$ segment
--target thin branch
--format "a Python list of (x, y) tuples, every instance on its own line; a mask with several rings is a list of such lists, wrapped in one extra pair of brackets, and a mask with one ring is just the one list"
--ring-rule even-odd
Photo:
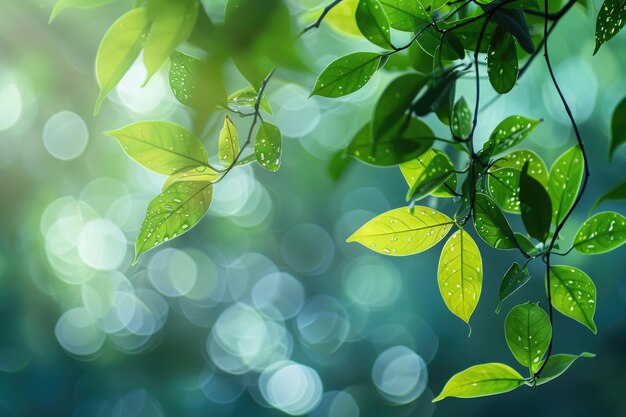
[(316, 20), (316, 21), (303, 28), (298, 35), (299, 37), (311, 30), (315, 28), (319, 28), (322, 22), (328, 13), (337, 5), (344, 0), (335, 0), (329, 4), (325, 7), (320, 15)]

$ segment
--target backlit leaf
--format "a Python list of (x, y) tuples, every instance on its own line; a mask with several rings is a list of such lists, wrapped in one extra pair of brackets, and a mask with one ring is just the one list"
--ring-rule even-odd
[(600, 197), (593, 205), (591, 210), (593, 210), (602, 203), (606, 201), (619, 200), (626, 200), (626, 180), (611, 189)]
[(556, 354), (549, 357), (548, 361), (537, 380), (536, 384), (541, 385), (547, 383), (563, 374), (578, 358), (591, 358), (595, 357), (595, 354), (584, 352), (579, 355), (565, 354)]
[(494, 200), (502, 210), (513, 213), (521, 213), (519, 197), (521, 171), (513, 168), (503, 168), (488, 172), (488, 187), (489, 193)]
[(311, 95), (316, 95), (333, 98), (345, 96), (360, 89), (368, 82), (379, 67), (381, 56), (380, 54), (368, 52), (358, 52), (347, 55), (336, 60), (329, 64), (322, 72), (317, 80)]
[(171, 54), (170, 64), (169, 79), (170, 86), (174, 95), (179, 102), (190, 107), (194, 107), (194, 102), (193, 98), (197, 87), (198, 79), (198, 75), (203, 61), (180, 52), (176, 51)]
[(550, 283), (552, 304), (556, 310), (588, 327), (594, 334), (598, 332), (593, 319), (596, 307), (596, 288), (590, 277), (580, 269), (569, 266), (550, 266)]
[(473, 366), (454, 375), (446, 384), (442, 391), (432, 402), (436, 402), (448, 397), (469, 398), (473, 398), (486, 396), (509, 392), (524, 384), (524, 378), (516, 371), (512, 368), (506, 365), (498, 363), (488, 363)]
[(277, 171), (279, 168), (281, 163), (282, 143), (282, 137), (278, 127), (268, 122), (262, 122), (261, 125), (257, 131), (255, 142), (255, 152), (258, 163), (264, 168), (271, 171)]
[(472, 125), (472, 112), (465, 99), (462, 96), (455, 104), (452, 113), (452, 120), (450, 124), (451, 131), (455, 138), (463, 139), (467, 139), (471, 133)]
[(147, 251), (176, 237), (181, 235), (195, 226), (207, 211), (211, 201), (212, 193), (212, 185), (206, 182), (194, 181), (192, 182), (181, 182), (173, 184), (151, 201), (148, 207), (146, 216), (141, 227), (135, 246), (135, 258), (133, 264), (137, 262), (139, 256)]
[(448, 60), (463, 59), (465, 55), (465, 51), (461, 42), (454, 32), (448, 31), (443, 37), (436, 29), (431, 27), (424, 31), (416, 40), (420, 47), (429, 55), (435, 57), (436, 49), (440, 47), (440, 55), (442, 59)]
[(400, 31), (415, 32), (420, 28), (428, 24), (430, 19), (424, 8), (420, 2), (415, 0), (379, 0), (389, 20), (391, 27)]
[(412, 200), (418, 200), (426, 196), (440, 187), (454, 174), (455, 168), (449, 157), (445, 153), (440, 153), (435, 155), (422, 172), (420, 176), (415, 181), (409, 190), (406, 197), (407, 201)]
[(516, 45), (513, 37), (510, 33), (499, 27), (492, 38), (487, 56), (487, 65), (489, 79), (491, 84), (496, 92), (503, 94), (507, 93), (514, 87), (517, 80), (518, 68), (518, 61)]
[(94, 8), (114, 2), (118, 0), (59, 0), (55, 5), (52, 11), (49, 20), (49, 24), (64, 10), (69, 8), (88, 9)]
[(359, 0), (355, 15), (356, 17), (357, 26), (366, 39), (375, 44), (385, 49), (392, 49), (390, 30), (390, 24), (388, 19), (379, 0)]
[(205, 165), (208, 163), (208, 156), (205, 148), (196, 135), (181, 126), (172, 123), (160, 121), (149, 121), (135, 123), (114, 131), (104, 133), (115, 138), (130, 157), (148, 169), (161, 174), (170, 175), (187, 168)]
[(520, 179), (520, 190), (519, 194), (522, 219), (525, 227), (531, 237), (543, 242), (547, 239), (550, 229), (551, 212), (552, 213), (550, 198), (544, 186), (528, 174), (529, 163), (527, 161), (522, 168)]
[(146, 83), (157, 71), (178, 45), (187, 39), (193, 30), (198, 15), (199, 5), (199, 0), (148, 0), (148, 14), (151, 21), (151, 26), (150, 31), (145, 43), (145, 47), (143, 57), (147, 72)]
[(542, 158), (533, 151), (525, 149), (521, 149), (510, 153), (500, 157), (494, 162), (491, 169), (495, 170), (503, 168), (513, 168), (521, 171), (522, 168), (527, 161), (529, 163), (528, 174), (546, 187), (548, 184), (548, 178), (549, 172), (545, 163)]
[(530, 280), (531, 276), (526, 266), (522, 267), (518, 263), (514, 262), (509, 268), (502, 279), (499, 289), (499, 304), (496, 310), (496, 314), (500, 312), (502, 302), (523, 286)]
[(376, 252), (393, 256), (402, 256), (415, 254), (427, 250), (443, 239), (454, 223), (450, 218), (436, 210), (427, 207), (415, 206), (412, 214), (408, 207), (390, 210), (370, 220), (346, 240), (350, 242), (357, 242)]
[(583, 223), (576, 234), (573, 244), (573, 247), (579, 252), (587, 254), (598, 254), (608, 252), (622, 246), (626, 241), (626, 217), (616, 212), (604, 212), (594, 215)]
[(482, 288), (482, 259), (477, 245), (468, 233), (462, 230), (457, 230), (447, 241), (441, 253), (438, 268), (438, 283), (441, 294), (449, 310), (469, 325), (469, 321), (479, 301)]
[(218, 157), (221, 163), (226, 167), (231, 165), (235, 160), (239, 153), (239, 139), (236, 127), (228, 115), (225, 118), (224, 125), (219, 135), (218, 146)]
[(486, 149), (490, 143), (493, 147), (491, 154), (495, 156), (518, 144), (528, 137), (533, 130), (538, 126), (541, 120), (530, 119), (522, 116), (509, 116), (500, 123), (492, 132), (488, 141), (482, 149)]
[[(359, 0), (343, 0), (331, 9), (323, 20), (324, 23), (329, 25), (332, 29), (342, 34), (357, 37), (361, 37), (361, 33), (356, 23), (355, 13)], [(307, 15), (307, 22), (313, 22), (319, 17), (322, 12), (323, 8), (322, 9), (314, 11)]]
[(163, 192), (173, 184), (181, 182), (191, 182), (196, 181), (208, 183), (214, 183), (223, 177), (223, 172), (218, 172), (207, 166), (204, 165), (186, 169), (176, 173), (168, 177), (162, 188)]
[(106, 32), (99, 46), (96, 57), (96, 74), (100, 92), (96, 104), (94, 113), (97, 114), (104, 100), (108, 94), (117, 84), (135, 61), (144, 45), (150, 27), (147, 8), (139, 7), (131, 10), (118, 19)]
[[(442, 153), (442, 151), (431, 148), (415, 159), (401, 164), (400, 167), (402, 173), (410, 189), (422, 174), (427, 166), (435, 156)], [(457, 186), (457, 177), (455, 173), (441, 186), (431, 192), (431, 195), (444, 198), (453, 197)]]
[(593, 55), (595, 55), (603, 44), (611, 39), (620, 32), (620, 31), (626, 24), (626, 2), (623, 0), (605, 0), (599, 11), (596, 23), (596, 28), (595, 32), (596, 44)]
[[(609, 160), (611, 160), (614, 153), (618, 147), (626, 142), (626, 98), (624, 98), (616, 107), (613, 113), (611, 121), (611, 127), (609, 151)], [(623, 20), (626, 21), (626, 15)]]
[(552, 337), (552, 328), (549, 316), (542, 308), (535, 304), (528, 303), (516, 306), (510, 311), (505, 320), (505, 333), (507, 344), (513, 355), (519, 363), (529, 368), (531, 375), (538, 369)]
[(477, 193), (474, 202), (474, 226), (479, 236), (487, 243), (491, 246), (497, 249), (512, 249), (518, 247), (517, 241), (513, 233), (507, 220), (494, 201), (488, 196), (482, 193)]
[(580, 147), (577, 145), (568, 150), (557, 159), (552, 166), (549, 177), (548, 189), (552, 202), (552, 223), (559, 224), (573, 205), (578, 194), (582, 181), (584, 170), (584, 160)]
[[(248, 87), (241, 90), (239, 90), (229, 96), (228, 97), (228, 104), (238, 107), (254, 109), (256, 102), (257, 97), (257, 93), (252, 87)], [(272, 110), (269, 102), (265, 94), (261, 99), (259, 108), (266, 111), (267, 113), (272, 114)]]

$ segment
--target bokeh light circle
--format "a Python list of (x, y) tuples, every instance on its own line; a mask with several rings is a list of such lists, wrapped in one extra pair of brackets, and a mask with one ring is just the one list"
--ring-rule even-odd
[(44, 146), (51, 155), (56, 158), (65, 161), (74, 159), (81, 155), (87, 146), (89, 135), (87, 127), (83, 119), (78, 115), (69, 111), (62, 111), (49, 118), (44, 127), (43, 136)]
[(322, 395), (323, 386), (320, 378), (316, 371), (309, 367), (292, 362), (283, 362), (276, 365), (262, 373), (259, 379), (259, 385), (264, 399), (272, 406), (290, 415), (302, 415), (311, 412), (320, 402)]
[(372, 370), (372, 379), (374, 384), (382, 396), (394, 404), (406, 404), (418, 398), (424, 391), (427, 385), (428, 379), (428, 373), (426, 365), (422, 358), (406, 346), (399, 345), (391, 347), (384, 351), (379, 355), (374, 363)]

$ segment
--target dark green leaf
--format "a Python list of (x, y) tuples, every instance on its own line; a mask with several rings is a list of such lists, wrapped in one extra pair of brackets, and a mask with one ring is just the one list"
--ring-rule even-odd
[(594, 55), (596, 54), (601, 46), (619, 33), (626, 23), (626, 0), (605, 0), (600, 9), (596, 22), (596, 32), (595, 30), (596, 45), (594, 51)]
[(555, 225), (560, 223), (574, 204), (581, 185), (584, 172), (584, 160), (580, 147), (576, 145), (561, 155), (553, 164), (550, 172), (548, 184), (548, 190), (552, 203), (552, 221)]
[[(525, 17), (524, 11), (520, 9), (510, 9), (501, 7), (492, 13), (492, 20), (497, 23), (501, 27), (513, 35), (517, 40), (519, 44), (527, 53), (532, 54), (535, 50), (534, 46)], [(482, 8), (486, 11), (495, 10), (498, 6), (498, 4), (507, 0), (503, 0), (499, 1), (495, 1), (487, 5), (482, 5)]]
[(591, 210), (593, 210), (598, 206), (605, 201), (618, 200), (626, 200), (626, 180), (613, 188), (601, 196), (594, 204)]
[(211, 201), (212, 193), (212, 186), (210, 182), (192, 181), (190, 182), (180, 182), (173, 184), (150, 202), (145, 218), (136, 241), (135, 256), (134, 265), (141, 254), (182, 234), (194, 227), (207, 211)]
[(442, 106), (447, 106), (448, 117), (451, 110), (455, 83), (458, 78), (463, 74), (458, 71), (449, 70), (440, 75), (433, 77), (432, 83), (422, 96), (413, 104), (412, 108), (415, 115), (420, 116), (424, 116), (431, 112), (436, 111)]
[(530, 280), (531, 276), (526, 266), (522, 267), (518, 263), (514, 262), (509, 268), (503, 277), (499, 289), (499, 303), (496, 310), (496, 314), (500, 312), (502, 302), (523, 286)]
[(338, 181), (345, 173), (352, 164), (356, 161), (348, 156), (345, 150), (340, 150), (334, 154), (329, 163), (328, 171), (330, 176), (334, 181)]
[(462, 96), (455, 104), (452, 113), (452, 121), (450, 125), (451, 131), (454, 137), (460, 139), (467, 139), (471, 133), (472, 125), (472, 112), (464, 98)]
[(491, 246), (497, 249), (510, 249), (517, 248), (518, 244), (507, 220), (494, 201), (488, 196), (481, 193), (477, 193), (474, 202), (474, 226), (477, 232), (482, 239)]
[(366, 39), (384, 49), (393, 49), (391, 42), (390, 29), (390, 23), (379, 0), (360, 0), (356, 10), (356, 21), (359, 29)]
[(559, 354), (553, 355), (548, 358), (548, 361), (537, 380), (536, 384), (541, 385), (547, 383), (563, 374), (578, 358), (591, 358), (595, 357), (595, 354), (584, 352), (579, 355), (565, 354)]
[(255, 153), (258, 163), (264, 168), (271, 171), (277, 171), (279, 168), (281, 163), (282, 143), (281, 133), (278, 127), (270, 123), (263, 121), (257, 132), (255, 142)]
[(381, 58), (380, 54), (368, 52), (358, 52), (347, 55), (336, 60), (329, 64), (322, 72), (317, 80), (311, 95), (316, 95), (334, 98), (344, 96), (360, 89), (370, 80), (374, 73), (378, 70)]
[(473, 53), (477, 49), (478, 49), (480, 53), (487, 53), (488, 47), (490, 43), (497, 25), (492, 22), (488, 24), (484, 31), (480, 46), (477, 48), (480, 35), (485, 22), (485, 17), (478, 19), (474, 17), (467, 17), (467, 18), (456, 21), (453, 26), (460, 26), (453, 31), (458, 37), (465, 49)]
[(389, 20), (391, 27), (401, 31), (414, 32), (429, 23), (429, 17), (421, 3), (415, 0), (379, 0)]
[(429, 55), (434, 57), (436, 49), (441, 45), (441, 59), (448, 60), (463, 59), (465, 55), (465, 51), (460, 41), (454, 32), (446, 32), (445, 36), (442, 36), (436, 29), (431, 27), (426, 30), (417, 38), (417, 42), (422, 49)]
[(528, 233), (531, 236), (542, 242), (546, 240), (550, 231), (552, 208), (550, 198), (544, 186), (528, 174), (529, 163), (527, 161), (522, 168), (520, 179), (520, 190), (519, 195), (522, 219)]
[[(612, 115), (609, 151), (609, 160), (611, 160), (614, 153), (618, 147), (626, 142), (626, 98), (624, 98), (616, 107)], [(624, 16), (624, 21), (626, 21), (626, 16)]]
[(597, 329), (593, 319), (596, 307), (596, 288), (590, 277), (580, 269), (569, 266), (550, 266), (550, 283), (552, 304), (556, 310), (586, 326), (595, 334)]
[(418, 200), (424, 197), (441, 186), (451, 177), (454, 172), (455, 168), (452, 162), (446, 154), (439, 153), (430, 161), (422, 173), (413, 184), (408, 192), (406, 197), (407, 201), (412, 200)]
[(550, 319), (545, 311), (536, 304), (528, 303), (516, 306), (510, 311), (505, 320), (505, 333), (507, 344), (513, 355), (519, 363), (529, 368), (531, 375), (538, 369), (552, 337), (552, 329)]
[(520, 233), (514, 233), (519, 246), (523, 251), (527, 255), (531, 256), (535, 256), (542, 252), (541, 250), (535, 246), (532, 242), (527, 236)]
[(347, 148), (347, 153), (367, 163), (378, 166), (396, 165), (413, 159), (419, 156), (429, 149), (433, 142), (435, 136), (428, 126), (416, 118), (411, 117), (407, 122), (402, 119), (374, 142), (371, 125), (368, 123), (359, 130)]
[(491, 41), (487, 57), (488, 71), (489, 80), (495, 91), (501, 94), (507, 93), (514, 87), (517, 80), (518, 68), (518, 61), (516, 45), (512, 35), (500, 27), (498, 27)]
[(405, 114), (411, 103), (427, 82), (427, 78), (421, 74), (415, 73), (408, 73), (400, 76), (393, 80), (382, 93), (376, 105), (372, 122), (374, 140), (384, 137), (391, 127), (397, 124), (401, 119), (405, 118)]
[(595, 215), (584, 222), (577, 232), (574, 240), (573, 247), (579, 252), (587, 254), (599, 254), (611, 251), (626, 243), (626, 218), (620, 214), (615, 212), (603, 212)]

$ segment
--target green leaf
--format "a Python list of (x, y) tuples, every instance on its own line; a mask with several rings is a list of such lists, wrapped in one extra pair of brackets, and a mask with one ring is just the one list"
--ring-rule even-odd
[(405, 118), (405, 114), (414, 99), (427, 82), (427, 78), (421, 74), (415, 73), (408, 73), (400, 76), (391, 81), (381, 95), (376, 104), (372, 121), (374, 140), (376, 142), (378, 138), (382, 138), (389, 129), (398, 123), (401, 119)]
[(596, 303), (596, 288), (590, 277), (580, 269), (569, 266), (550, 266), (550, 283), (552, 304), (556, 310), (586, 326), (595, 334), (597, 330), (593, 317), (595, 313)]
[(494, 201), (488, 196), (481, 193), (477, 193), (474, 202), (474, 226), (479, 236), (489, 245), (497, 249), (513, 249), (518, 247), (517, 241), (513, 233), (507, 220)]
[(390, 23), (379, 0), (359, 0), (355, 15), (358, 28), (367, 40), (385, 49), (393, 49), (391, 42), (390, 27)]
[(480, 298), (482, 287), (482, 259), (478, 247), (470, 235), (461, 229), (454, 233), (447, 241), (441, 253), (438, 268), (438, 283), (441, 294), (449, 310), (469, 325), (469, 320), (477, 305)]
[(430, 20), (428, 15), (421, 3), (415, 0), (379, 0), (392, 28), (402, 31), (413, 32), (428, 24)]
[(239, 153), (239, 139), (236, 127), (228, 115), (226, 115), (223, 127), (219, 134), (218, 147), (218, 157), (221, 163), (226, 167), (230, 166), (235, 160)]
[(506, 365), (498, 363), (488, 363), (473, 366), (456, 374), (448, 381), (440, 394), (432, 402), (436, 402), (448, 397), (469, 398), (473, 398), (486, 396), (509, 392), (524, 384), (524, 378), (516, 371), (512, 368)]
[(505, 168), (488, 172), (488, 180), (487, 185), (490, 195), (502, 210), (513, 213), (521, 213), (519, 197), (521, 171), (513, 168)]
[(465, 99), (462, 96), (455, 104), (452, 113), (452, 121), (450, 125), (451, 131), (454, 137), (460, 139), (464, 140), (468, 138), (471, 132), (472, 126), (472, 112)]
[[(324, 18), (324, 23), (340, 34), (361, 38), (361, 33), (356, 23), (355, 13), (358, 5), (358, 0), (343, 0), (335, 5), (326, 15)], [(306, 16), (306, 23), (313, 23), (324, 11), (324, 7), (317, 9)]]
[(531, 150), (523, 149), (522, 150), (518, 150), (505, 155), (494, 162), (491, 169), (495, 170), (503, 168), (513, 168), (521, 171), (523, 165), (527, 162), (529, 163), (528, 174), (537, 180), (546, 187), (548, 184), (548, 176), (549, 172), (545, 163), (541, 157)]
[(518, 61), (516, 45), (512, 35), (499, 26), (491, 40), (487, 57), (487, 65), (489, 79), (491, 84), (496, 92), (503, 94), (507, 93), (514, 87), (517, 80), (518, 70)]
[(205, 165), (189, 168), (176, 173), (168, 177), (163, 186), (162, 191), (167, 190), (171, 185), (182, 182), (196, 182), (215, 183), (224, 176), (224, 172), (217, 172), (210, 167)]
[(347, 239), (347, 242), (357, 242), (374, 251), (385, 255), (398, 256), (410, 255), (422, 252), (432, 247), (444, 238), (451, 228), (454, 222), (444, 214), (427, 207), (415, 206), (412, 214), (408, 207), (390, 210), (370, 220)]
[(497, 25), (490, 22), (487, 26), (483, 34), (480, 45), (478, 43), (484, 25), (486, 17), (478, 18), (475, 16), (471, 16), (454, 22), (454, 32), (458, 37), (464, 48), (465, 49), (473, 52), (477, 50), (481, 53), (487, 53), (488, 47), (490, 43)]
[(202, 65), (202, 61), (193, 57), (177, 51), (174, 51), (170, 58), (170, 63), (169, 80), (170, 86), (174, 95), (179, 102), (192, 108), (195, 104), (193, 99), (196, 89), (198, 74)]
[(55, 18), (64, 10), (69, 8), (88, 9), (99, 7), (103, 5), (109, 4), (114, 2), (118, 0), (59, 0), (55, 5), (52, 11), (49, 19), (49, 23), (52, 23)]
[(137, 58), (143, 46), (150, 27), (147, 10), (146, 8), (135, 8), (122, 16), (111, 26), (105, 34), (99, 46), (96, 57), (96, 74), (100, 91), (96, 104), (94, 114), (98, 113), (101, 106), (108, 93), (116, 86)]
[(194, 227), (207, 211), (211, 201), (212, 193), (212, 184), (205, 182), (193, 181), (191, 182), (180, 182), (172, 185), (150, 202), (147, 212), (136, 241), (134, 265), (141, 254), (182, 234)]
[(426, 196), (440, 187), (454, 174), (455, 168), (449, 157), (443, 153), (437, 153), (424, 169), (419, 177), (415, 181), (409, 190), (406, 197), (407, 201), (412, 199), (416, 201)]
[(591, 358), (595, 357), (595, 354), (584, 352), (579, 355), (565, 354), (558, 354), (550, 356), (547, 363), (543, 369), (536, 382), (537, 385), (541, 385), (547, 383), (563, 374), (578, 358)]
[(123, 149), (130, 157), (143, 166), (155, 172), (166, 175), (170, 175), (187, 168), (205, 165), (208, 163), (208, 156), (205, 148), (196, 135), (181, 126), (172, 123), (159, 121), (148, 121), (135, 123), (114, 131), (104, 133), (118, 140)]
[(412, 105), (412, 109), (415, 115), (420, 116), (425, 116), (432, 111), (436, 112), (442, 123), (449, 124), (449, 118), (452, 107), (456, 81), (463, 74), (459, 71), (449, 70), (445, 70), (443, 73), (433, 76), (432, 83), (421, 97)]
[(199, 5), (199, 0), (148, 0), (148, 14), (152, 23), (150, 31), (145, 43), (143, 58), (147, 71), (146, 83), (159, 69), (165, 61), (175, 49), (179, 45), (188, 38), (194, 27), (198, 15)]
[(595, 32), (596, 44), (593, 54), (595, 55), (603, 44), (611, 39), (620, 32), (620, 31), (626, 24), (626, 4), (625, 0), (605, 0), (599, 11), (596, 23), (596, 28)]
[[(410, 189), (416, 183), (417, 179), (421, 177), (424, 171), (433, 158), (439, 154), (443, 154), (443, 152), (439, 150), (431, 148), (415, 159), (401, 164), (400, 167), (402, 173)], [(438, 197), (445, 198), (454, 197), (453, 191), (455, 191), (457, 186), (457, 175), (453, 175), (441, 186), (431, 192), (431, 195)]]
[(360, 89), (370, 80), (374, 73), (378, 70), (381, 58), (380, 54), (368, 52), (358, 52), (347, 55), (336, 60), (329, 64), (322, 72), (317, 80), (311, 95), (316, 95), (333, 98), (340, 97), (350, 94)]
[(441, 58), (445, 60), (450, 60), (463, 59), (465, 56), (465, 51), (461, 42), (454, 32), (446, 32), (445, 37), (434, 28), (431, 27), (422, 32), (422, 33), (416, 40), (420, 47), (429, 55), (435, 57), (436, 49), (440, 47)]
[(626, 180), (614, 187), (604, 194), (596, 201), (592, 207), (591, 212), (596, 208), (602, 203), (606, 201), (615, 200), (626, 200)]
[(432, 0), (431, 3), (431, 11), (435, 11), (443, 7), (447, 4), (448, 0)]
[(579, 252), (587, 254), (599, 254), (611, 251), (623, 245), (626, 241), (626, 218), (620, 214), (615, 212), (603, 212), (595, 215), (584, 222), (577, 232), (572, 246)]
[(346, 151), (350, 155), (364, 162), (377, 166), (385, 166), (396, 165), (420, 156), (430, 148), (433, 143), (434, 135), (430, 128), (417, 118), (411, 117), (408, 122), (400, 121), (394, 126), (390, 126), (388, 131), (383, 133), (374, 143), (371, 125), (367, 124), (360, 129), (350, 143)]
[(525, 226), (530, 236), (535, 238), (541, 242), (545, 242), (550, 232), (551, 218), (552, 209), (551, 204), (550, 197), (544, 186), (528, 174), (529, 163), (527, 161), (522, 168), (520, 179), (520, 190), (519, 195), (522, 219)]
[(483, 148), (485, 151), (490, 145), (494, 147), (491, 154), (495, 156), (518, 144), (528, 137), (533, 130), (538, 126), (541, 120), (530, 119), (522, 116), (509, 116), (500, 123), (492, 132), (489, 139)]
[(557, 159), (552, 166), (549, 177), (548, 190), (552, 203), (552, 221), (555, 225), (560, 223), (574, 204), (581, 185), (584, 171), (584, 160), (580, 147), (577, 145), (568, 150)]
[[(233, 106), (244, 108), (249, 108), (254, 109), (258, 93), (251, 87), (247, 87), (228, 96), (228, 103)], [(264, 95), (261, 99), (259, 108), (266, 111), (267, 113), (272, 114), (272, 110), (269, 102)]]
[(527, 53), (532, 54), (535, 50), (535, 49), (525, 17), (524, 11), (520, 9), (510, 9), (501, 7), (496, 10), (502, 2), (507, 0), (502, 0), (500, 1), (495, 1), (487, 5), (482, 5), (482, 8), (486, 11), (495, 10), (492, 15), (492, 21), (496, 22), (501, 27), (514, 36), (517, 40), (519, 44)]
[(535, 256), (541, 253), (541, 249), (537, 248), (527, 236), (520, 233), (514, 233), (519, 246), (523, 251), (526, 255)]
[(282, 139), (280, 131), (278, 127), (268, 122), (262, 122), (257, 132), (255, 142), (255, 153), (258, 163), (264, 168), (270, 171), (276, 171), (280, 168), (282, 148)]
[(505, 333), (507, 344), (513, 355), (519, 363), (529, 368), (531, 375), (541, 366), (542, 359), (548, 348), (552, 335), (552, 328), (550, 319), (545, 311), (536, 304), (528, 303), (516, 306), (510, 311), (505, 320)]
[(523, 286), (530, 280), (531, 276), (526, 266), (522, 267), (517, 263), (515, 261), (509, 268), (505, 274), (500, 284), (499, 291), (499, 304), (496, 310), (496, 315), (500, 311), (502, 302)]
[[(624, 98), (616, 107), (613, 113), (611, 121), (611, 132), (609, 150), (609, 160), (611, 160), (614, 153), (618, 147), (626, 142), (626, 98)], [(626, 15), (623, 20), (626, 21)]]

